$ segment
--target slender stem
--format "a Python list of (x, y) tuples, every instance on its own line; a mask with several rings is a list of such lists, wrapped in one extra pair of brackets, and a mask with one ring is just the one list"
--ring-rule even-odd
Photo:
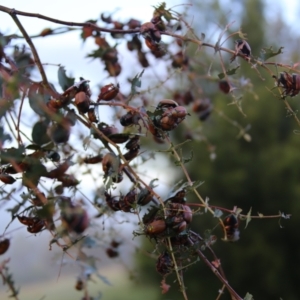
[(34, 13), (30, 13), (17, 10), (13, 9), (0, 5), (0, 10), (9, 14), (20, 15), (27, 17), (32, 17), (46, 20), (55, 23), (70, 26), (88, 27), (92, 28), (97, 31), (103, 32), (116, 33), (136, 33), (140, 32), (140, 29), (130, 29), (126, 30), (120, 29), (109, 29), (101, 27), (100, 27), (90, 22), (71, 22), (60, 20), (43, 15)]
[[(37, 51), (31, 39), (27, 33), (25, 29), (21, 23), (16, 15), (16, 11), (14, 10), (10, 10), (8, 11), (7, 11), (15, 22), (18, 27), (20, 30), (26, 41), (30, 47), (36, 64), (42, 77), (43, 84), (47, 87), (50, 87), (48, 81), (47, 77), (40, 59)], [(1, 11), (3, 7), (1, 5), (0, 8)]]
[(21, 100), (21, 102), (19, 110), (18, 119), (16, 128), (17, 132), (17, 139), (19, 144), (22, 144), (22, 141), (20, 133), (20, 124), (22, 111), (24, 100), (26, 96), (27, 92), (27, 91), (26, 89), (23, 93)]
[[(225, 280), (218, 270), (214, 267), (202, 252), (198, 249), (195, 250), (199, 256), (204, 262), (211, 270), (216, 276), (226, 287), (230, 294), (233, 296), (235, 300), (243, 300), (243, 298), (241, 298), (229, 284), (227, 280)], [(188, 237), (188, 241), (191, 246), (195, 245), (194, 244), (193, 241), (189, 238)]]
[(170, 239), (168, 236), (167, 241), (169, 249), (174, 265), (175, 272), (177, 277), (180, 288), (180, 290), (185, 300), (189, 299), (188, 298), (187, 296), (185, 287), (181, 276), (179, 272), (179, 270), (176, 259), (174, 255), (172, 244)]

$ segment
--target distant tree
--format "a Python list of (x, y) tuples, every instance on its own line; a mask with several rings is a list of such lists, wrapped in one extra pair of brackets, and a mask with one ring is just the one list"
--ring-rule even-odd
[[(145, 237), (151, 242), (143, 246), (152, 254), (139, 260), (148, 272), (150, 267), (159, 273), (162, 293), (177, 299), (193, 299), (197, 297), (208, 299), (245, 299), (277, 297), (296, 297), (296, 275), (291, 267), (296, 258), (287, 254), (297, 250), (294, 240), (294, 232), (288, 229), (279, 234), (278, 225), (267, 219), (275, 219), (279, 224), (300, 206), (293, 200), (298, 198), (298, 131), (293, 132), (294, 127), (300, 125), (296, 110), (291, 109), (288, 99), (299, 94), (300, 82), (298, 63), (290, 65), (275, 61), (283, 48), (279, 45), (269, 48), (266, 34), (262, 0), (248, 0), (242, 15), (242, 30), (221, 13), (221, 4), (217, 1), (204, 2), (199, 14), (210, 21), (214, 18), (219, 25), (216, 31), (207, 24), (203, 25), (207, 35), (189, 17), (162, 3), (154, 7), (153, 18), (144, 24), (133, 18), (123, 22), (102, 14), (99, 20), (92, 20), (82, 23), (69, 22), (0, 6), (0, 12), (11, 15), (21, 35), (0, 35), (0, 118), (2, 202), (11, 217), (11, 222), (21, 222), (31, 234), (49, 233), (49, 246), (61, 248), (62, 252), (80, 263), (81, 268), (75, 288), (83, 293), (83, 299), (99, 299), (90, 295), (88, 283), (96, 276), (105, 281), (98, 273), (95, 256), (88, 254), (87, 248), (104, 247), (109, 260), (118, 257), (122, 237), (118, 234), (117, 223), (131, 222), (134, 227), (133, 237)], [(34, 43), (35, 37), (46, 37), (66, 33), (74, 28), (80, 32), (82, 40), (93, 39), (97, 48), (86, 56), (101, 62), (110, 81), (101, 84), (97, 96), (93, 95), (88, 78), (72, 78), (61, 64), (57, 65), (58, 85), (50, 83)], [(153, 165), (149, 164), (159, 152), (174, 165), (166, 172), (172, 179), (168, 194), (162, 195), (157, 188), (163, 178), (149, 178)], [(37, 35), (30, 36), (19, 20), (20, 15), (47, 20), (64, 26), (44, 29)], [(9, 259), (4, 259), (0, 266), (0, 273), (13, 298), (19, 299), (19, 294), (9, 270)], [(130, 56), (139, 64), (139, 71), (125, 82), (120, 80), (127, 61), (120, 56)], [(9, 253), (10, 238), (9, 223), (5, 227), (0, 242), (0, 254)], [(166, 75), (158, 81), (155, 76), (160, 70), (155, 68), (159, 61)], [(102, 222), (109, 221), (109, 230), (99, 236)], [(41, 81), (33, 80), (33, 70), (40, 72)], [(103, 123), (102, 118), (108, 113), (112, 115), (110, 123)], [(149, 173), (141, 175), (141, 168), (146, 162)], [(27, 47), (14, 42), (21, 38), (26, 40)], [(144, 282), (153, 282), (150, 276), (143, 274)], [(146, 89), (143, 84), (147, 79), (153, 85)], [(242, 229), (242, 238), (239, 242), (240, 227), (248, 227), (246, 231)], [(119, 53), (125, 43), (129, 51)], [(77, 251), (77, 257), (71, 256), (70, 249)], [(88, 213), (87, 206), (93, 206), (93, 213)]]

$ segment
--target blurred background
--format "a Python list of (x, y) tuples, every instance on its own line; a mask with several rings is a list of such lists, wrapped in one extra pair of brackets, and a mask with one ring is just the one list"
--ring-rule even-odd
[[(199, 188), (200, 195), (209, 198), (211, 204), (231, 209), (235, 206), (242, 208), (246, 214), (252, 206), (253, 214), (275, 215), (281, 212), (293, 214), (290, 220), (267, 219), (261, 220), (252, 220), (245, 230), (242, 222), (240, 240), (235, 243), (226, 243), (219, 239), (213, 247), (221, 262), (228, 280), (233, 288), (242, 296), (249, 292), (257, 299), (299, 299), (300, 291), (299, 284), (300, 272), (298, 267), (300, 263), (298, 230), (300, 226), (300, 186), (299, 153), (300, 139), (296, 122), (286, 110), (282, 102), (269, 91), (274, 85), (274, 79), (262, 71), (260, 75), (244, 61), (237, 59), (232, 66), (240, 65), (238, 76), (246, 82), (251, 82), (252, 88), (243, 94), (242, 109), (246, 117), (231, 103), (232, 99), (220, 91), (216, 82), (206, 80), (207, 72), (212, 63), (211, 75), (216, 77), (221, 69), (213, 50), (204, 48), (199, 52), (192, 44), (187, 50), (188, 55), (196, 58), (193, 67), (198, 88), (192, 91), (208, 98), (213, 102), (214, 109), (208, 119), (202, 122), (193, 115), (190, 119), (188, 128), (182, 124), (172, 135), (173, 142), (179, 142), (191, 131), (199, 135), (202, 140), (196, 139), (188, 145), (186, 155), (193, 149), (194, 159), (187, 167), (192, 179), (205, 181)], [(300, 61), (299, 52), (300, 41), (297, 24), (300, 8), (295, 0), (286, 5), (280, 1), (247, 0), (241, 1), (202, 0), (191, 2), (192, 6), (186, 5), (178, 6), (183, 1), (166, 1), (168, 7), (176, 6), (175, 10), (186, 13), (186, 18), (198, 36), (205, 32), (205, 41), (213, 44), (227, 24), (235, 21), (228, 34), (242, 28), (252, 49), (252, 54), (258, 57), (262, 48), (272, 46), (274, 51), (284, 45), (283, 53), (272, 60), (278, 63), (293, 64)], [(10, 270), (20, 291), (20, 299), (81, 299), (82, 295), (74, 289), (78, 267), (57, 249), (49, 250), (48, 243), (50, 238), (45, 232), (38, 236), (29, 235), (23, 227), (13, 223), (7, 231), (12, 231), (11, 250), (2, 258), (11, 257)], [(93, 295), (102, 294), (103, 299), (183, 299), (171, 275), (167, 282), (172, 285), (168, 294), (162, 295), (159, 287), (161, 279), (155, 268), (155, 259), (150, 256), (154, 245), (142, 238), (132, 240), (133, 223), (129, 219), (128, 226), (119, 225), (124, 235), (119, 257), (108, 260), (104, 248), (97, 250), (99, 272), (101, 276), (90, 285)], [(77, 1), (52, 1), (50, 6), (37, 1), (1, 0), (1, 5), (29, 12), (35, 12), (60, 19), (78, 22), (99, 18), (100, 13), (112, 13), (121, 20), (133, 18), (146, 22), (152, 18), (154, 1), (136, 1), (89, 4)], [(94, 47), (93, 42), (88, 40), (83, 44), (78, 30), (67, 34), (33, 39), (43, 62), (63, 65), (76, 78), (82, 76), (91, 80), (91, 89), (96, 90), (99, 86), (111, 82), (100, 63), (86, 58), (86, 54)], [(189, 299), (216, 299), (221, 284), (201, 261), (187, 269), (183, 275)], [(167, 196), (169, 188), (180, 179), (180, 174), (165, 157), (163, 167), (150, 176), (162, 178), (161, 195)], [(211, 216), (199, 215), (194, 217), (191, 228), (203, 236), (208, 229), (221, 238), (222, 233)], [(120, 45), (121, 60), (129, 67), (117, 78), (120, 83), (143, 69), (132, 60), (124, 45)], [(189, 87), (179, 74), (171, 83), (159, 90), (163, 98), (173, 98), (172, 90), (186, 91)], [(36, 34), (53, 24), (37, 19), (19, 17), (29, 34)], [(152, 82), (163, 80), (167, 72), (161, 59), (158, 65), (145, 73), (145, 78)], [(10, 16), (1, 13), (0, 31), (5, 34), (18, 32)], [(251, 141), (237, 137), (239, 132), (235, 123), (248, 128)], [(57, 69), (47, 65), (46, 71), (51, 82), (57, 83)], [(2, 210), (0, 227), (3, 231), (11, 218), (6, 212)], [(298, 96), (288, 100), (295, 111), (300, 109)], [(4, 285), (0, 287), (0, 299), (9, 299)], [(230, 38), (224, 46), (233, 49), (234, 41)], [(188, 202), (197, 202), (193, 195), (188, 195)], [(226, 293), (220, 299), (231, 299)], [(145, 79), (143, 88), (150, 84)]]

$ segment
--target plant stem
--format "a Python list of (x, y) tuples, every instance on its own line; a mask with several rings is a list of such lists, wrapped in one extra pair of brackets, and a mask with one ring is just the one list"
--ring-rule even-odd
[[(47, 77), (40, 59), (37, 51), (31, 39), (27, 33), (25, 29), (21, 23), (16, 15), (16, 11), (15, 10), (11, 10), (8, 12), (20, 30), (26, 41), (30, 47), (36, 64), (38, 68), (42, 78), (43, 84), (48, 88), (50, 87), (48, 81)], [(1, 11), (3, 7), (1, 5), (0, 8)]]

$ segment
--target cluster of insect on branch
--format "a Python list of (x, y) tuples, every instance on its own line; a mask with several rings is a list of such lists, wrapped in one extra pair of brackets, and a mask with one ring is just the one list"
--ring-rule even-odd
[[(239, 225), (242, 220), (248, 222), (253, 218), (263, 218), (263, 215), (253, 216), (249, 213), (244, 216), (240, 208), (231, 209), (211, 206), (198, 192), (198, 180), (190, 178), (185, 163), (189, 161), (181, 156), (180, 146), (172, 143), (172, 131), (188, 122), (189, 116), (195, 116), (203, 123), (215, 111), (210, 99), (202, 95), (197, 95), (188, 88), (174, 92), (171, 99), (159, 98), (153, 109), (149, 109), (149, 94), (139, 92), (143, 71), (136, 75), (131, 81), (131, 91), (127, 95), (121, 90), (125, 83), (116, 81), (122, 70), (117, 46), (109, 44), (111, 40), (125, 41), (128, 49), (138, 60), (143, 70), (152, 67), (148, 57), (167, 62), (169, 70), (180, 70), (190, 81), (190, 86), (197, 85), (189, 74), (193, 60), (188, 56), (187, 45), (195, 44), (202, 52), (204, 47), (211, 48), (220, 55), (220, 67), (222, 71), (217, 78), (209, 78), (218, 85), (220, 91), (231, 96), (234, 104), (241, 110), (235, 89), (246, 90), (251, 86), (243, 85), (232, 77), (239, 67), (227, 68), (236, 59), (242, 59), (259, 73), (262, 69), (275, 78), (275, 84), (285, 104), (300, 125), (296, 115), (289, 106), (286, 97), (298, 95), (300, 88), (299, 75), (283, 72), (277, 77), (269, 67), (274, 66), (291, 70), (290, 66), (275, 64), (266, 60), (280, 53), (265, 48), (265, 61), (252, 56), (251, 46), (240, 31), (234, 32), (225, 38), (229, 25), (221, 33), (216, 44), (210, 44), (197, 37), (184, 18), (163, 3), (155, 7), (152, 19), (145, 23), (132, 19), (124, 23), (114, 20), (112, 16), (101, 15), (102, 28), (98, 26), (98, 20), (81, 23), (71, 23), (0, 6), (0, 12), (10, 14), (23, 36), (1, 35), (0, 50), (1, 100), (0, 104), (1, 130), (1, 168), (0, 179), (4, 185), (1, 192), (3, 199), (17, 198), (16, 205), (7, 209), (11, 214), (11, 222), (18, 222), (27, 227), (28, 233), (36, 235), (44, 231), (50, 232), (50, 250), (55, 243), (67, 256), (70, 248), (77, 246), (81, 254), (91, 241), (86, 232), (93, 221), (84, 205), (85, 201), (91, 203), (96, 213), (95, 219), (111, 217), (118, 212), (124, 215), (129, 214), (136, 217), (139, 225), (134, 232), (134, 236), (145, 236), (153, 242), (157, 251), (156, 271), (163, 276), (161, 289), (165, 294), (169, 288), (166, 279), (169, 274), (175, 273), (183, 298), (188, 299), (182, 271), (188, 268), (193, 258), (196, 263), (200, 258), (217, 277), (223, 286), (220, 293), (227, 289), (233, 299), (242, 299), (228, 283), (218, 257), (212, 249), (217, 237), (213, 235), (203, 238), (201, 234), (190, 229), (190, 225), (200, 211), (208, 213), (215, 217), (223, 231), (222, 240), (234, 242), (239, 240)], [(93, 96), (88, 79), (80, 78), (76, 83), (74, 78), (68, 77), (63, 67), (58, 66), (58, 81), (63, 91), (59, 93), (49, 81), (33, 41), (35, 37), (44, 37), (67, 32), (75, 28), (81, 31), (82, 40), (93, 39), (98, 49), (89, 54), (91, 58), (100, 60), (112, 82), (101, 87), (97, 96)], [(141, 149), (148, 139), (163, 147), (181, 169), (186, 181), (164, 200), (156, 191), (155, 177), (148, 183), (139, 175), (137, 162), (150, 160)], [(97, 175), (104, 179), (94, 187), (97, 193), (94, 201), (80, 193), (82, 176), (79, 169), (95, 164)], [(29, 36), (19, 20), (18, 15), (41, 18), (65, 26), (58, 29), (47, 28), (35, 36)], [(93, 274), (97, 274), (97, 268), (94, 262), (83, 268), (74, 287), (84, 293), (83, 299), (97, 299), (88, 295), (88, 282)], [(30, 137), (23, 128), (25, 102), (39, 119), (33, 126)], [(101, 122), (103, 106), (113, 108), (115, 115), (113, 124)], [(118, 256), (119, 242), (113, 239), (107, 242), (106, 253), (111, 258)], [(0, 266), (0, 273), (10, 288), (13, 297), (18, 298), (18, 292), (4, 271), (7, 264), (7, 260)], [(5, 232), (0, 240), (0, 255), (9, 251), (10, 239)], [(13, 39), (25, 38), (28, 47), (15, 46), (12, 54), (8, 54)], [(70, 143), (70, 138), (75, 136), (85, 141), (81, 152)], [(38, 82), (31, 79), (31, 72), (37, 66), (43, 81)], [(118, 184), (128, 180), (126, 193), (118, 192)], [(79, 124), (88, 130), (84, 139), (75, 128)], [(249, 139), (245, 128), (235, 123), (244, 139)], [(199, 202), (191, 203), (187, 201), (189, 194), (195, 194)], [(10, 188), (19, 184), (23, 190), (19, 195)], [(80, 154), (86, 148), (93, 149), (93, 154), (84, 156)], [(232, 41), (233, 48), (223, 48), (224, 41)], [(231, 59), (226, 63), (221, 53), (230, 53)], [(164, 35), (172, 38), (169, 44), (161, 42)], [(273, 218), (288, 218), (288, 215), (279, 214)], [(75, 166), (77, 171), (72, 174), (67, 171)], [(245, 299), (253, 299), (249, 293)]]

